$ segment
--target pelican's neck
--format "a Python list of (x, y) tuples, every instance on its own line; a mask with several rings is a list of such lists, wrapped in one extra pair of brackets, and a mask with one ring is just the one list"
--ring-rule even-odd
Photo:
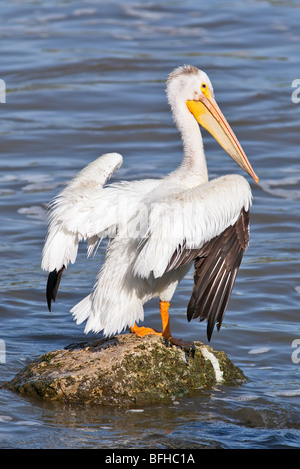
[(172, 174), (181, 181), (185, 185), (189, 187), (194, 187), (200, 184), (202, 184), (208, 181), (208, 176), (206, 160), (204, 150), (202, 136), (198, 124), (187, 108), (181, 110), (182, 112), (174, 110), (173, 113), (177, 127), (181, 135), (183, 143), (183, 151), (184, 153), (182, 161), (180, 165)]

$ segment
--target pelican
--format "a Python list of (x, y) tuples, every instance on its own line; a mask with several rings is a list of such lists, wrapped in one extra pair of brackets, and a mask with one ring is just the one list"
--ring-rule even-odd
[[(258, 183), (258, 179), (234, 133), (217, 104), (211, 82), (206, 73), (191, 65), (184, 65), (175, 69), (167, 79), (167, 96), (175, 123), (181, 135), (184, 153), (182, 161), (178, 168), (160, 179), (151, 179), (105, 184), (122, 163), (122, 156), (117, 153), (104, 154), (84, 168), (54, 199), (49, 207), (48, 230), (43, 250), (41, 268), (49, 272), (46, 292), (48, 305), (51, 312), (51, 300), (55, 301), (62, 274), (70, 262), (75, 263), (79, 243), (83, 240), (87, 241), (88, 257), (105, 237), (109, 238), (105, 259), (91, 293), (74, 306), (71, 311), (78, 325), (86, 321), (85, 332), (103, 333), (107, 338), (128, 328), (139, 337), (148, 334), (159, 334), (179, 346), (182, 342), (171, 335), (169, 316), (169, 304), (179, 283), (194, 265), (194, 280), (191, 297), (187, 309), (187, 319), (207, 320), (207, 337), (209, 342), (215, 326), (220, 329), (239, 266), (249, 241), (249, 214), (252, 198), (250, 186), (246, 179), (239, 175), (225, 175), (209, 181), (206, 161), (199, 124), (212, 135), (235, 162)], [(149, 327), (138, 326), (144, 319), (143, 305), (153, 298), (158, 298), (163, 331), (159, 332)]]

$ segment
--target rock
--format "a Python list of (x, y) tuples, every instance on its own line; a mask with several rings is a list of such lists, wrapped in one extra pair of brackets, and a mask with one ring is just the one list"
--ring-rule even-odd
[(31, 363), (12, 380), (4, 385), (6, 388), (24, 395), (41, 397), (48, 400), (72, 403), (90, 403), (123, 406), (154, 404), (162, 400), (169, 400), (184, 393), (211, 387), (217, 384), (234, 385), (241, 384), (245, 379), (243, 372), (232, 363), (224, 352), (218, 352), (198, 341), (184, 348), (173, 345), (166, 339), (159, 336), (151, 335), (140, 338), (133, 334), (121, 334), (112, 338), (70, 345), (64, 349), (47, 353)]

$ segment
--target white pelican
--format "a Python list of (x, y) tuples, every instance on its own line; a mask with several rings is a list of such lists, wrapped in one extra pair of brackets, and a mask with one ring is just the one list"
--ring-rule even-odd
[[(209, 341), (216, 323), (219, 331), (242, 257), (248, 245), (249, 233), (249, 211), (252, 197), (249, 183), (241, 175), (227, 175), (208, 181), (207, 167), (199, 124), (209, 131), (230, 156), (257, 182), (257, 177), (236, 137), (215, 101), (212, 85), (206, 73), (192, 66), (185, 65), (174, 70), (167, 79), (167, 95), (174, 119), (183, 140), (184, 155), (180, 166), (162, 179), (151, 179), (117, 183), (105, 186), (108, 179), (122, 163), (122, 156), (116, 153), (103, 155), (83, 169), (51, 203), (48, 230), (42, 257), (42, 269), (49, 271), (47, 290), (48, 307), (51, 311), (51, 300), (55, 300), (62, 273), (69, 263), (75, 263), (79, 241), (84, 240), (88, 241), (88, 256), (105, 236), (110, 237), (105, 259), (92, 292), (71, 310), (78, 324), (86, 321), (85, 331), (103, 332), (106, 337), (123, 331), (127, 327), (139, 336), (147, 334), (159, 334), (176, 344), (181, 342), (172, 337), (169, 324), (169, 305), (178, 284), (194, 264), (194, 284), (187, 310), (187, 317), (189, 321), (193, 318), (207, 319), (207, 336)], [(143, 305), (153, 297), (159, 297), (162, 325), (162, 333), (146, 327), (138, 327), (137, 323), (144, 320)]]

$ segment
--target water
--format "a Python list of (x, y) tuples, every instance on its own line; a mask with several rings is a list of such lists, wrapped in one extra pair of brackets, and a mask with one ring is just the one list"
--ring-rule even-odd
[[(45, 233), (44, 206), (78, 170), (104, 152), (117, 151), (123, 155), (124, 163), (114, 180), (161, 176), (176, 167), (181, 157), (181, 144), (171, 118), (165, 95), (165, 78), (177, 65), (191, 63), (207, 71), (213, 83), (217, 101), (234, 129), (260, 179), (258, 186), (251, 182), (254, 197), (251, 221), (251, 243), (243, 261), (221, 331), (214, 334), (211, 344), (216, 350), (224, 350), (249, 379), (239, 388), (220, 387), (191, 396), (182, 396), (171, 403), (134, 411), (100, 408), (72, 408), (21, 397), (2, 390), (0, 394), (0, 448), (296, 448), (300, 446), (300, 370), (299, 357), (300, 321), (299, 201), (300, 197), (299, 128), (300, 105), (292, 102), (292, 81), (299, 78), (299, 1), (222, 1), (200, 2), (195, 0), (155, 2), (127, 1), (14, 1), (1, 4), (1, 77), (6, 83), (6, 103), (0, 103), (1, 121), (0, 227), (1, 273), (0, 337), (1, 351), (0, 382), (11, 379), (32, 359), (46, 352), (86, 339), (82, 328), (73, 322), (69, 309), (90, 291), (104, 253), (103, 245), (95, 258), (86, 261), (84, 248), (80, 251), (77, 263), (69, 268), (53, 312), (48, 314), (45, 301), (46, 274), (40, 271), (40, 259)], [(191, 290), (192, 271), (182, 283), (173, 299), (171, 317), (173, 334), (186, 340), (206, 340), (204, 323), (186, 323), (185, 311)], [(241, 171), (210, 136), (204, 134), (210, 177)], [(156, 302), (152, 301), (146, 307), (147, 324), (160, 328)]]

